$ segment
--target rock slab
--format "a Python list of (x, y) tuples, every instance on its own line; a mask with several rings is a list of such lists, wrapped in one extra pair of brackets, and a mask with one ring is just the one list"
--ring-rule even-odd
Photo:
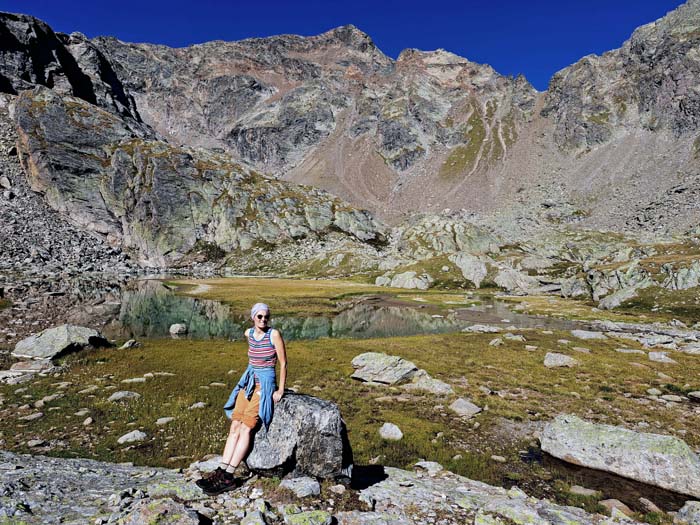
[(589, 423), (573, 415), (562, 415), (546, 425), (541, 435), (542, 450), (558, 458), (574, 464), (605, 471), (669, 490), (700, 498), (700, 459), (686, 443), (674, 437), (648, 433), (641, 433), (614, 426)]
[(95, 330), (85, 327), (64, 324), (43, 331), (25, 338), (17, 343), (12, 355), (16, 357), (27, 358), (51, 359), (72, 351), (81, 349), (89, 345), (97, 347), (104, 346), (109, 346), (109, 342)]
[(363, 381), (387, 384), (391, 385), (408, 381), (418, 372), (418, 367), (413, 363), (398, 356), (393, 356), (382, 353), (374, 352), (368, 352), (356, 356), (352, 361), (352, 366), (356, 369), (351, 378)]

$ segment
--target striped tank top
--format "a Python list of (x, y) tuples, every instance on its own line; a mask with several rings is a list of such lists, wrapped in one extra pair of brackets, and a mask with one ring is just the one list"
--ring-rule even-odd
[(254, 332), (254, 328), (250, 328), (248, 334), (249, 348), (248, 352), (249, 364), (256, 368), (273, 368), (276, 366), (277, 358), (275, 347), (271, 339), (273, 329), (269, 328), (260, 340), (255, 339)]

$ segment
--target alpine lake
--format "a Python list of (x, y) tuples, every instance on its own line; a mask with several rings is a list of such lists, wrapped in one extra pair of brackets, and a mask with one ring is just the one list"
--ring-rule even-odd
[[(81, 457), (154, 466), (183, 467), (209, 454), (220, 453), (229, 428), (221, 407), (247, 363), (244, 330), (252, 325), (247, 317), (251, 304), (261, 301), (272, 306), (272, 325), (285, 336), (289, 366), (287, 388), (336, 402), (343, 415), (357, 465), (384, 465), (409, 468), (419, 459), (435, 461), (457, 474), (508, 488), (516, 485), (529, 494), (600, 512), (600, 499), (619, 498), (651, 524), (666, 520), (668, 515), (644, 514), (638, 497), (646, 497), (666, 511), (679, 509), (686, 497), (601, 472), (570, 465), (541, 452), (536, 436), (546, 422), (561, 413), (571, 413), (606, 424), (649, 427), (644, 431), (674, 434), (696, 449), (700, 446), (700, 419), (689, 404), (640, 402), (653, 387), (671, 395), (700, 389), (700, 365), (696, 357), (673, 353), (678, 365), (650, 362), (635, 354), (615, 352), (617, 348), (632, 346), (628, 339), (576, 340), (570, 330), (591, 328), (591, 320), (640, 321), (639, 312), (599, 312), (586, 302), (549, 297), (503, 297), (495, 290), (402, 290), (377, 287), (353, 281), (249, 278), (185, 279), (162, 277), (131, 281), (102, 301), (98, 314), (93, 306), (82, 315), (116, 345), (112, 348), (81, 351), (61, 358), (62, 371), (18, 385), (0, 385), (0, 437), (4, 449), (66, 457)], [(374, 385), (352, 379), (352, 359), (363, 352), (379, 352), (402, 357), (453, 387), (455, 395), (441, 396), (396, 386)], [(482, 412), (469, 419), (457, 417), (447, 406), (459, 396), (481, 406)], [(546, 352), (562, 352), (577, 358), (578, 367), (547, 369), (542, 363)], [(400, 441), (384, 441), (377, 432), (384, 421), (396, 424), (404, 434)], [(119, 436), (137, 428), (150, 437), (138, 445), (118, 445)], [(116, 390), (133, 390), (142, 396), (127, 404), (112, 403), (106, 400)], [(573, 484), (600, 491), (592, 497), (568, 492)], [(34, 421), (21, 420), (40, 403), (45, 416)], [(475, 324), (500, 328), (498, 333), (463, 331)], [(170, 336), (169, 327), (177, 322), (187, 326), (187, 335)], [(155, 425), (157, 418), (176, 418), (166, 426)], [(129, 339), (137, 340), (140, 346), (119, 349)]]

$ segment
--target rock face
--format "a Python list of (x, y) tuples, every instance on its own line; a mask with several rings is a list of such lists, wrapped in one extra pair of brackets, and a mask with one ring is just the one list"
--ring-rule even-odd
[(48, 329), (31, 336), (17, 343), (12, 355), (16, 357), (23, 357), (45, 359), (50, 359), (69, 352), (77, 350), (89, 345), (96, 347), (107, 346), (111, 344), (95, 330), (89, 328), (65, 324), (54, 328)]
[(700, 459), (683, 441), (671, 436), (635, 432), (618, 427), (588, 423), (572, 415), (562, 415), (546, 425), (541, 437), (542, 450), (567, 462), (613, 473), (625, 477), (691, 496), (700, 497)]
[(292, 472), (296, 474), (326, 479), (349, 477), (352, 469), (352, 454), (344, 423), (336, 404), (309, 396), (288, 392), (275, 407), (272, 423), (267, 431), (263, 428), (255, 434), (253, 449), (246, 461), (252, 471), (280, 475)]
[[(56, 35), (45, 23), (25, 15), (0, 14), (0, 27), (11, 45), (0, 60), (0, 91), (16, 94), (42, 85), (100, 108), (173, 143), (225, 151), (239, 164), (294, 182), (318, 186), (377, 213), (395, 217), (410, 209), (435, 212), (448, 206), (498, 218), (503, 209), (513, 210), (511, 218), (521, 225), (540, 218), (550, 221), (643, 230), (648, 224), (683, 232), (697, 224), (700, 214), (693, 205), (700, 192), (692, 167), (697, 153), (693, 143), (700, 118), (700, 106), (694, 87), (700, 62), (694, 54), (700, 22), (700, 2), (692, 0), (658, 21), (639, 28), (619, 50), (585, 58), (554, 76), (547, 94), (537, 93), (524, 77), (512, 78), (443, 50), (427, 52), (407, 48), (395, 61), (383, 54), (366, 34), (349, 25), (312, 37), (286, 35), (235, 42), (211, 42), (179, 49), (147, 44), (129, 44), (107, 36), (90, 40), (80, 34)], [(440, 232), (431, 243), (459, 244), (467, 238), (468, 246), (460, 249), (472, 254), (486, 237), (461, 236), (470, 226), (451, 237), (441, 220), (428, 219)], [(658, 157), (663, 159), (665, 171), (679, 176), (658, 178)], [(337, 217), (337, 224), (345, 230), (347, 217)], [(615, 174), (615, 190), (607, 189)]]
[(102, 234), (114, 245), (135, 251), (143, 264), (162, 266), (176, 264), (192, 251), (221, 259), (227, 252), (248, 250), (260, 243), (273, 246), (306, 238), (317, 239), (336, 231), (359, 242), (382, 242), (383, 234), (370, 216), (321, 191), (263, 178), (259, 174), (232, 161), (229, 156), (208, 151), (177, 148), (158, 140), (147, 127), (127, 121), (73, 97), (64, 97), (44, 88), (22, 92), (17, 102), (15, 116), (19, 132), (21, 157), (33, 189), (42, 193), (52, 207), (70, 216), (82, 227)]

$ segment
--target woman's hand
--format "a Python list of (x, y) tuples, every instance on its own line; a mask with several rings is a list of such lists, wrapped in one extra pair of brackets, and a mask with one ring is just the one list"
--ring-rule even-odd
[(273, 394), (272, 398), (273, 398), (274, 403), (278, 403), (282, 398), (284, 394), (284, 391), (282, 390), (276, 390)]

